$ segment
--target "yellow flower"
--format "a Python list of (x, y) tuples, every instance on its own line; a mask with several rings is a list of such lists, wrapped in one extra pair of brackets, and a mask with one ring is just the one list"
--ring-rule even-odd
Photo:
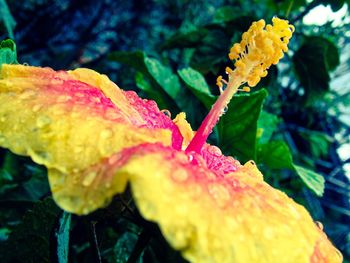
[[(65, 210), (78, 214), (86, 214), (106, 205), (116, 193), (123, 192), (129, 181), (137, 207), (145, 218), (158, 224), (164, 236), (172, 247), (180, 251), (185, 258), (192, 262), (233, 262), (237, 263), (258, 262), (342, 262), (342, 256), (330, 242), (305, 209), (284, 194), (265, 183), (262, 175), (252, 161), (242, 165), (235, 159), (222, 155), (220, 148), (206, 144), (207, 138), (232, 97), (244, 83), (255, 86), (260, 78), (266, 76), (268, 67), (276, 63), (281, 58), (294, 29), (287, 21), (274, 18), (273, 25), (267, 25), (262, 21), (256, 22), (243, 36), (241, 43), (234, 45), (229, 54), (230, 58), (235, 60), (236, 69), (227, 68), (228, 82), (219, 77), (217, 81), (220, 88), (225, 89), (198, 130), (194, 132), (186, 121), (184, 113), (179, 114), (173, 121), (159, 110), (154, 102), (140, 99), (135, 93), (122, 91), (105, 76), (88, 69), (78, 69), (74, 71), (55, 71), (45, 68), (3, 65), (0, 74), (0, 146), (8, 148), (18, 154), (30, 156), (35, 162), (45, 165), (48, 169), (49, 180), (54, 199)], [(242, 91), (249, 91), (247, 86)]]

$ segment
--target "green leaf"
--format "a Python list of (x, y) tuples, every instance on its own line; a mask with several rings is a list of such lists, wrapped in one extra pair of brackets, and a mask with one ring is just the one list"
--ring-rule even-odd
[(279, 120), (277, 116), (273, 114), (267, 112), (263, 110), (260, 114), (258, 121), (258, 125), (257, 136), (258, 144), (263, 144), (268, 143), (277, 127)]
[(0, 247), (0, 252), (3, 262), (23, 262), (24, 258), (26, 262), (51, 262), (50, 257), (50, 235), (57, 217), (61, 211), (50, 197), (46, 199), (35, 204), (35, 206), (30, 210), (26, 212), (21, 223), (14, 228), (9, 236), (8, 240)]
[(196, 51), (193, 55), (190, 65), (193, 68), (203, 73), (213, 72), (215, 75), (222, 65), (222, 63), (228, 63), (227, 54), (231, 44), (231, 40), (226, 33), (223, 28), (215, 28), (210, 30), (206, 36), (197, 43)]
[(189, 92), (181, 87), (179, 79), (177, 75), (173, 73), (170, 67), (164, 65), (158, 60), (154, 58), (150, 58), (146, 57), (145, 60), (145, 64), (149, 73), (153, 79), (158, 85), (175, 103), (181, 111), (188, 113), (193, 112), (193, 104)]
[[(114, 247), (114, 253), (116, 260), (117, 263), (126, 263), (136, 244), (138, 239), (138, 235), (135, 233), (131, 232), (127, 232), (123, 233), (121, 237), (118, 240)], [(143, 263), (142, 257), (141, 255), (140, 258), (135, 262), (139, 263)]]
[(2, 64), (17, 64), (17, 58), (16, 45), (14, 41), (10, 39), (5, 40), (1, 41), (0, 46), (0, 69)]
[(330, 143), (331, 143), (335, 140), (333, 138), (329, 136), (325, 133), (316, 131), (306, 130), (302, 130), (300, 133), (301, 135), (305, 140), (312, 155), (313, 156), (319, 158), (325, 156), (327, 156)]
[(293, 59), (295, 70), (299, 79), (305, 90), (305, 95), (308, 101), (323, 95), (329, 90), (329, 86), (330, 78), (329, 71), (334, 70), (339, 64), (339, 53), (336, 45), (326, 38), (320, 37), (308, 37), (305, 42), (294, 54)]
[(108, 58), (109, 60), (118, 62), (127, 65), (144, 74), (148, 73), (147, 72), (147, 69), (144, 61), (146, 56), (144, 52), (140, 51), (125, 52), (123, 51), (114, 51), (109, 54)]
[(9, 233), (10, 235), (10, 230), (7, 228), (0, 228), (0, 242), (2, 242), (6, 240), (7, 240)]
[(279, 11), (282, 13), (286, 12), (296, 11), (306, 4), (306, 0), (292, 0), (294, 1), (286, 0), (282, 0), (278, 1), (275, 1), (275, 7), (278, 9), (275, 11)]
[(199, 29), (192, 30), (188, 32), (177, 32), (161, 46), (161, 49), (182, 48), (189, 47), (196, 47), (201, 40), (208, 34), (208, 30), (204, 28), (197, 28)]
[(178, 73), (181, 78), (186, 84), (186, 85), (200, 101), (204, 104), (207, 109), (210, 109), (214, 102), (215, 102), (216, 98), (215, 96), (211, 94), (210, 89), (205, 79), (202, 74), (195, 70), (189, 67), (179, 70), (178, 69)]
[[(155, 59), (151, 59), (146, 56), (144, 52), (140, 51), (126, 52), (120, 51), (116, 51), (109, 54), (109, 60), (115, 61), (126, 65), (133, 68), (137, 71), (135, 75), (135, 81), (138, 88), (145, 92), (148, 97), (156, 101), (159, 107), (165, 109), (172, 109), (173, 105), (167, 95), (173, 99), (167, 90), (167, 85), (165, 89), (162, 85), (164, 82), (161, 78), (165, 76), (172, 75), (171, 69), (164, 66), (158, 61)], [(180, 89), (179, 79), (175, 80), (174, 77), (170, 80), (170, 84), (177, 86), (177, 81), (178, 83), (177, 91)], [(178, 77), (175, 75), (176, 79)], [(170, 89), (173, 87), (169, 87)], [(174, 95), (171, 91), (172, 95)]]
[(0, 0), (0, 16), (2, 19), (7, 31), (10, 38), (14, 39), (14, 35), (13, 31), (15, 26), (16, 26), (16, 22), (11, 14), (7, 4), (5, 0)]
[(163, 93), (159, 91), (156, 87), (152, 86), (151, 82), (145, 77), (145, 75), (140, 72), (136, 72), (135, 77), (136, 86), (141, 90), (145, 92), (149, 98), (151, 98), (157, 102), (158, 107), (162, 109), (166, 109), (169, 108), (166, 98), (165, 98)]
[(316, 195), (321, 196), (323, 195), (324, 191), (325, 184), (325, 180), (323, 176), (316, 173), (311, 170), (308, 169), (301, 166), (295, 165), (294, 166), (295, 170), (299, 176), (303, 181)]
[(164, 66), (161, 62), (156, 59), (147, 57), (144, 61), (147, 69), (148, 71), (156, 81), (165, 91), (171, 98), (175, 100), (180, 92), (181, 88), (180, 83), (178, 77), (174, 74), (172, 72), (170, 68), (166, 66)]
[(235, 19), (240, 13), (239, 14), (239, 10), (237, 7), (229, 6), (224, 6), (219, 8), (215, 11), (214, 18), (214, 22), (218, 23), (231, 21)]
[(287, 144), (283, 141), (273, 141), (266, 144), (259, 145), (258, 148), (258, 162), (267, 166), (271, 169), (293, 169), (293, 160), (292, 155)]
[(226, 153), (237, 157), (237, 159), (243, 162), (253, 159), (256, 160), (256, 143), (257, 123), (264, 99), (267, 95), (267, 91), (263, 89), (256, 92), (245, 94), (239, 94), (233, 97), (229, 105), (226, 113), (221, 118), (218, 125), (219, 135), (219, 144), (222, 150)]
[(69, 243), (69, 235), (71, 224), (71, 214), (64, 211), (60, 220), (60, 223), (58, 231), (56, 234), (57, 238), (57, 250), (58, 262), (61, 263), (68, 263)]

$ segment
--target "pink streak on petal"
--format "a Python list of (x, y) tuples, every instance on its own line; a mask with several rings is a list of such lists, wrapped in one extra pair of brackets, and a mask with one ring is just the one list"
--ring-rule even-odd
[(167, 129), (172, 131), (172, 147), (175, 149), (180, 150), (182, 144), (183, 138), (178, 128), (169, 117), (160, 111), (155, 101), (140, 98), (134, 91), (128, 91), (124, 93), (129, 102), (139, 113), (146, 123), (144, 126), (148, 128), (160, 128)]

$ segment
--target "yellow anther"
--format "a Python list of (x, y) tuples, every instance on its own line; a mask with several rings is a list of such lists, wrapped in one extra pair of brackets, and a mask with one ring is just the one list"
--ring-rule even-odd
[(249, 88), (251, 87), (245, 86), (242, 88), (242, 91), (246, 92), (250, 92), (251, 89)]
[(227, 74), (232, 74), (233, 72), (233, 71), (230, 67), (226, 67), (225, 71), (226, 71)]
[(244, 64), (241, 60), (237, 60), (234, 65), (235, 65), (236, 68), (245, 68), (245, 62)]
[(217, 77), (216, 81), (216, 85), (221, 89), (223, 86), (222, 80), (222, 76), (221, 75)]
[(272, 25), (266, 25), (264, 20), (260, 20), (252, 24), (248, 31), (243, 34), (241, 42), (234, 44), (230, 50), (229, 57), (231, 60), (235, 60), (235, 69), (233, 72), (230, 68), (226, 68), (226, 72), (231, 75), (241, 78), (241, 83), (246, 83), (253, 88), (260, 80), (263, 77), (267, 76), (267, 69), (273, 64), (277, 64), (278, 62), (288, 50), (287, 44), (288, 44), (294, 30), (294, 26), (290, 25), (288, 21), (274, 17), (272, 20)]

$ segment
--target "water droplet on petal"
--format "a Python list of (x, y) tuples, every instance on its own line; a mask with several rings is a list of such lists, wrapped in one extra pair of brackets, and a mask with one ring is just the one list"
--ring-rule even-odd
[(315, 221), (316, 226), (321, 230), (325, 229), (324, 228), (322, 223), (318, 221)]
[(108, 158), (108, 163), (109, 165), (113, 165), (120, 159), (120, 155), (116, 154), (112, 155), (112, 156)]
[(86, 207), (85, 206), (82, 210), (82, 214), (86, 214), (85, 215), (89, 213), (89, 209)]
[(38, 112), (42, 107), (42, 105), (37, 105), (33, 106), (32, 110), (34, 111), (32, 112)]
[(226, 205), (230, 199), (230, 194), (228, 190), (224, 185), (218, 184), (210, 184), (208, 187), (209, 192), (210, 194), (214, 199), (218, 205), (218, 206), (222, 208), (226, 206)]
[(51, 80), (51, 84), (54, 85), (63, 85), (64, 80), (63, 82), (63, 80), (58, 78), (55, 78)]
[(106, 129), (102, 131), (100, 135), (101, 135), (101, 138), (106, 139), (107, 139), (111, 138), (113, 134), (112, 130), (108, 129)]
[(92, 182), (93, 182), (97, 175), (97, 173), (93, 171), (94, 172), (89, 172), (85, 177), (82, 182), (83, 186), (88, 187), (86, 186), (90, 186)]
[(78, 97), (82, 98), (85, 97), (85, 94), (80, 92), (75, 93), (75, 96)]
[(81, 153), (84, 149), (85, 148), (81, 146), (77, 146), (74, 148), (74, 152), (77, 154)]
[(165, 110), (161, 110), (162, 113), (168, 117), (171, 118), (171, 112), (169, 110), (163, 109)]
[(274, 236), (274, 232), (272, 228), (268, 227), (267, 226), (264, 230), (264, 236), (268, 239), (272, 239)]
[(209, 146), (208, 149), (209, 153), (213, 154), (215, 156), (221, 156), (222, 154), (221, 150), (217, 147), (215, 146)]
[(37, 119), (36, 123), (39, 128), (43, 128), (51, 123), (51, 118), (47, 116), (41, 116)]
[(196, 185), (191, 186), (191, 191), (188, 193), (192, 196), (190, 197), (196, 198), (200, 198), (202, 195), (202, 189), (200, 185), (194, 184)]
[(20, 95), (19, 96), (20, 99), (25, 99), (23, 100), (30, 99), (36, 96), (37, 93), (33, 90), (29, 90), (25, 91)]
[(6, 140), (6, 138), (4, 136), (0, 135), (0, 143), (3, 144)]
[(57, 100), (58, 103), (66, 102), (70, 100), (71, 98), (71, 96), (67, 95), (62, 95), (58, 97)]
[(108, 119), (115, 120), (113, 119), (117, 119), (121, 116), (113, 109), (107, 109), (105, 113), (106, 118)]
[(171, 175), (173, 179), (179, 182), (182, 182), (187, 180), (188, 176), (188, 174), (186, 170), (184, 169), (178, 169), (174, 171)]
[(188, 163), (189, 158), (188, 157), (184, 152), (176, 152), (175, 156), (176, 160), (182, 164)]
[(90, 97), (90, 100), (93, 102), (97, 103), (101, 103), (101, 99), (98, 97)]
[(195, 152), (190, 152), (186, 155), (188, 156), (188, 161), (191, 162), (193, 161)]
[(340, 260), (341, 258), (340, 262), (344, 261), (343, 260), (343, 256), (341, 252), (336, 248), (335, 247), (335, 252), (336, 252), (339, 258)]

